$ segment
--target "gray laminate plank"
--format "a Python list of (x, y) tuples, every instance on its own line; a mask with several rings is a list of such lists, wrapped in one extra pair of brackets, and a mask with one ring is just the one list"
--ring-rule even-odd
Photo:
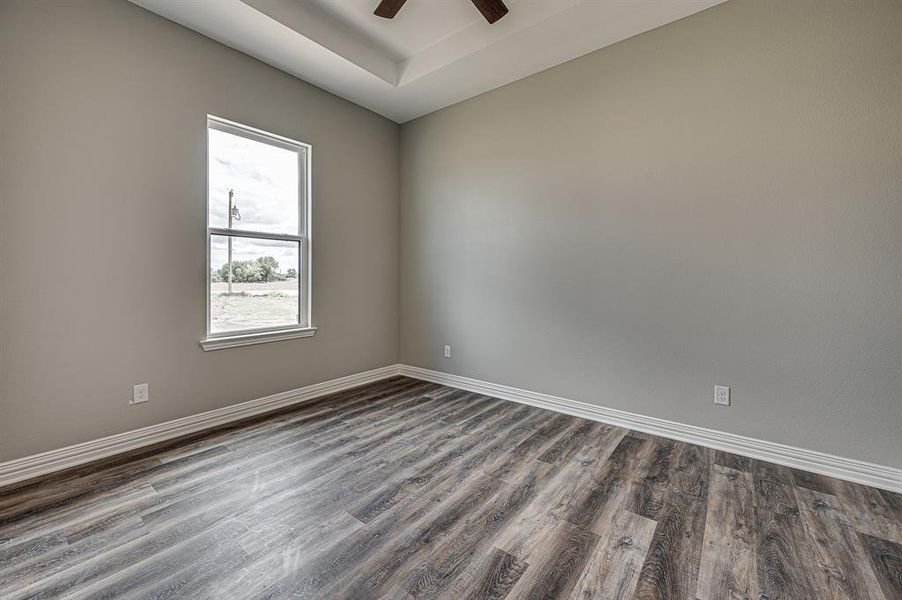
[(11, 564), (0, 572), (0, 598), (11, 598), (25, 588), (37, 586), (66, 571), (105, 552), (116, 552), (117, 548), (145, 535), (149, 532), (139, 517), (133, 514), (123, 513), (116, 521), (105, 529), (71, 543), (54, 547), (45, 552), (16, 563)]
[(812, 598), (816, 597), (811, 580), (814, 574), (805, 571), (812, 566), (802, 559), (804, 540), (796, 517), (771, 513), (764, 509), (757, 509), (756, 520), (758, 524), (756, 557), (757, 573), (757, 587), (768, 598)]
[(629, 435), (624, 435), (616, 440), (616, 445), (608, 455), (589, 466), (592, 470), (592, 480), (590, 484), (578, 486), (565, 519), (577, 525), (600, 533), (617, 511), (626, 506), (627, 498), (631, 497), (633, 485), (637, 483), (641, 475), (640, 466), (647, 460), (654, 448), (653, 440), (645, 439)]
[(626, 511), (620, 510), (599, 531), (599, 542), (588, 562), (570, 597), (574, 600), (604, 600), (616, 598), (631, 598), (635, 590), (641, 569), (649, 549), (657, 524), (656, 522)]
[(634, 598), (643, 600), (669, 598), (695, 598), (705, 525), (707, 498), (694, 497), (674, 490), (668, 496), (661, 511), (657, 526), (639, 576)]
[(514, 483), (501, 486), (498, 492), (464, 519), (450, 529), (426, 552), (419, 569), (404, 583), (404, 587), (416, 597), (434, 598), (465, 572), (474, 556), (487, 550), (498, 532), (514, 520), (522, 511), (526, 510), (546, 483), (553, 475), (553, 471), (544, 463), (532, 462), (528, 471)]
[(776, 515), (785, 515), (798, 514), (798, 505), (793, 491), (794, 483), (789, 468), (757, 460), (753, 460), (752, 471), (755, 494), (755, 505), (760, 509)]
[(752, 473), (753, 459), (723, 451), (718, 450), (714, 452), (714, 463), (735, 470)]
[(711, 468), (711, 475), (704, 538), (696, 596), (700, 600), (718, 600), (722, 598), (748, 599), (757, 598), (756, 539), (753, 480), (749, 473), (735, 470), (715, 464)]
[(825, 600), (858, 599), (881, 600), (884, 596), (872, 571), (867, 565), (867, 556), (839, 500), (833, 495), (798, 486), (795, 490), (807, 536), (816, 562), (813, 580), (818, 590), (819, 597)]
[(541, 427), (510, 451), (502, 454), (495, 460), (484, 468), (485, 472), (491, 476), (501, 479), (513, 479), (522, 469), (523, 465), (536, 458), (548, 447), (555, 443), (558, 437), (564, 433), (568, 427), (575, 426), (575, 418), (567, 415), (557, 415)]
[(549, 528), (541, 546), (532, 548), (529, 559), (515, 555), (521, 560), (525, 560), (529, 565), (510, 591), (510, 598), (566, 598), (571, 594), (581, 578), (585, 569), (599, 542), (598, 536), (593, 532), (561, 520), (556, 526)]
[(494, 478), (470, 478), (467, 486), (457, 486), (453, 493), (437, 506), (422, 505), (426, 513), (413, 521), (413, 515), (398, 514), (391, 520), (380, 519), (350, 535), (343, 543), (310, 565), (310, 575), (292, 583), (292, 598), (334, 598), (377, 597), (403, 581), (417, 565), (413, 558), (418, 556), (438, 538), (495, 493), (504, 482)]
[[(348, 511), (360, 520), (367, 523), (380, 514), (392, 508), (402, 499), (416, 493), (433, 482), (440, 475), (453, 470), (463, 473), (474, 471), (479, 460), (486, 461), (506, 446), (510, 446), (529, 433), (529, 429), (525, 429), (520, 426), (525, 420), (526, 414), (509, 418), (502, 424), (497, 425), (495, 437), (469, 434), (460, 436), (453, 444), (433, 453), (413, 470), (380, 486), (377, 490), (361, 498), (348, 507)], [(466, 469), (460, 466), (463, 462), (468, 465)]]
[(601, 443), (610, 435), (614, 428), (594, 421), (578, 421), (561, 436), (558, 440), (539, 455), (538, 460), (551, 464), (564, 464), (582, 453), (587, 453), (587, 449), (594, 448), (596, 444)]
[(891, 541), (865, 534), (858, 533), (869, 559), (870, 564), (887, 600), (902, 600), (902, 546)]
[(276, 531), (266, 523), (260, 523), (249, 527), (246, 533), (239, 538), (239, 542), (251, 558), (240, 568), (217, 579), (207, 581), (195, 592), (198, 598), (230, 598), (287, 597), (289, 593), (288, 586), (308, 573), (308, 565), (363, 527), (362, 523), (345, 513), (339, 512), (331, 516), (322, 518), (316, 522)]
[(654, 447), (646, 463), (639, 467), (641, 478), (633, 483), (627, 504), (626, 509), (639, 515), (657, 521), (666, 506), (666, 500), (670, 487), (670, 479), (673, 474), (673, 469), (680, 443), (666, 438), (658, 438), (652, 441)]
[(837, 496), (847, 510), (856, 530), (874, 537), (886, 539), (897, 544), (902, 544), (902, 519), (899, 515), (897, 507), (887, 495), (874, 488), (854, 483), (835, 481), (834, 486), (837, 490)]
[(461, 599), (484, 600), (501, 600), (508, 597), (512, 588), (519, 581), (529, 564), (499, 549), (493, 547), (473, 558), (467, 566), (466, 570), (443, 589), (438, 591), (434, 598), (441, 600), (457, 600)]
[(826, 476), (792, 468), (788, 468), (792, 476), (794, 482), (796, 486), (806, 488), (814, 491), (832, 495), (837, 493), (832, 483), (832, 479)]

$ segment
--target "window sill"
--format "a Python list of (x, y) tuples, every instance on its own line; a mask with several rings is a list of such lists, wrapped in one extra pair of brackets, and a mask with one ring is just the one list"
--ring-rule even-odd
[(245, 334), (240, 334), (224, 337), (207, 338), (200, 341), (200, 344), (204, 351), (210, 351), (245, 346), (294, 339), (312, 337), (316, 334), (317, 328), (314, 327), (301, 328), (277, 331), (249, 333)]

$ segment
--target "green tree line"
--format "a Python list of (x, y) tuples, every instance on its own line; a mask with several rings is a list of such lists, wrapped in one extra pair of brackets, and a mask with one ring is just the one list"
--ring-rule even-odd
[[(283, 274), (279, 269), (280, 265), (274, 257), (267, 256), (245, 261), (232, 261), (231, 265), (232, 273), (232, 281), (236, 283), (262, 283), (297, 279), (298, 275), (296, 269), (290, 268)], [(229, 264), (227, 263), (212, 271), (211, 282), (228, 282)]]

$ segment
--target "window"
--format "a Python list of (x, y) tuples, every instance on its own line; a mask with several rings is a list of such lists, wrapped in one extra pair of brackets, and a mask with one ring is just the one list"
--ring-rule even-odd
[(208, 120), (207, 301), (207, 334), (201, 345), (210, 350), (313, 335), (310, 316), (309, 146), (286, 138), (210, 116)]

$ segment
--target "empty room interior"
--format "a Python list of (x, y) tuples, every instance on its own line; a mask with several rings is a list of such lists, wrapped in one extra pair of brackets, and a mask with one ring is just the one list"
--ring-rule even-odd
[(0, 0), (0, 599), (473, 599), (902, 600), (902, 0)]

